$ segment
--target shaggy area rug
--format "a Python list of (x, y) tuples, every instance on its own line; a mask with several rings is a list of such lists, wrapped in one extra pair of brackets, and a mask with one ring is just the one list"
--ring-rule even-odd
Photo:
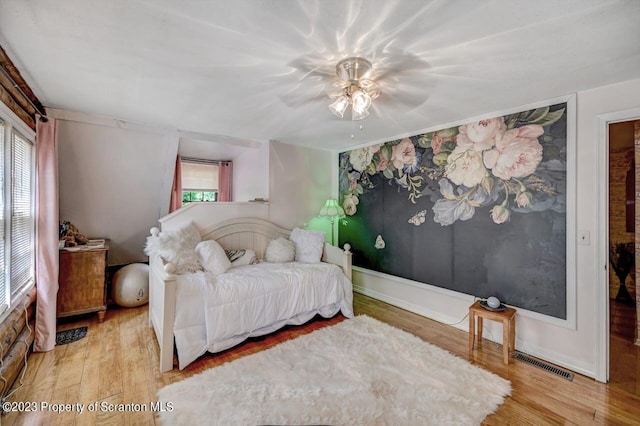
[(161, 402), (173, 404), (173, 411), (160, 413), (161, 420), (168, 425), (254, 424), (299, 424), (364, 425), (380, 424), (399, 425), (465, 425), (480, 424), (487, 415), (493, 413), (511, 391), (510, 382), (499, 377), (420, 339), (413, 335), (366, 316), (359, 316), (280, 344), (270, 349), (238, 359), (163, 388), (157, 393)]

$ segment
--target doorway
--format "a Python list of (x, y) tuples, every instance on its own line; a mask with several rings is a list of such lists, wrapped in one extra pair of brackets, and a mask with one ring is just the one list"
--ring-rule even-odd
[(636, 272), (640, 267), (636, 258), (640, 253), (636, 253), (636, 201), (637, 195), (636, 187), (640, 182), (640, 178), (636, 179), (636, 163), (640, 161), (640, 150), (636, 153), (636, 135), (640, 140), (640, 120), (631, 120), (608, 124), (609, 168), (609, 200), (609, 227), (608, 231), (609, 265), (608, 299), (609, 307), (609, 380), (611, 385), (633, 393), (639, 393), (640, 376), (638, 368), (640, 364), (640, 347), (635, 344), (638, 340), (638, 328), (636, 276), (640, 277)]

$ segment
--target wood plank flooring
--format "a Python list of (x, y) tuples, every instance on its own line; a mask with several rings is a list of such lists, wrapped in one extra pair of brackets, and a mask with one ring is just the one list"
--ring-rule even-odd
[(640, 347), (634, 344), (637, 337), (636, 315), (637, 316), (636, 306), (624, 304), (616, 301), (615, 299), (610, 299), (610, 315), (611, 319), (610, 326), (610, 384), (622, 390), (632, 393), (636, 395), (640, 395)]
[[(158, 347), (148, 323), (146, 307), (108, 310), (104, 323), (98, 323), (94, 315), (79, 318), (59, 326), (59, 330), (87, 325), (90, 330), (85, 338), (70, 344), (56, 347), (52, 352), (32, 354), (22, 385), (8, 400), (15, 402), (35, 401), (40, 409), (41, 401), (53, 404), (85, 404), (84, 412), (73, 411), (62, 413), (52, 411), (14, 412), (2, 416), (0, 420), (3, 425), (152, 425), (160, 423), (152, 412), (131, 412), (103, 411), (101, 407), (112, 408), (114, 404), (139, 404), (149, 407), (149, 403), (157, 401), (156, 392), (162, 387), (210, 368), (343, 320), (341, 316), (326, 320), (320, 319), (303, 326), (286, 328), (272, 335), (251, 341), (217, 355), (205, 355), (183, 371), (175, 370), (165, 373), (158, 372)], [(499, 409), (485, 420), (485, 425), (628, 424), (640, 424), (640, 391), (635, 378), (639, 377), (637, 352), (634, 361), (624, 360), (626, 369), (633, 369), (633, 382), (602, 384), (577, 374), (573, 382), (513, 359), (508, 366), (503, 364), (501, 346), (486, 340), (469, 355), (467, 333), (356, 293), (354, 303), (356, 314), (366, 314), (414, 334), (511, 381), (514, 392)], [(94, 411), (89, 411), (86, 406), (96, 402), (101, 405)]]

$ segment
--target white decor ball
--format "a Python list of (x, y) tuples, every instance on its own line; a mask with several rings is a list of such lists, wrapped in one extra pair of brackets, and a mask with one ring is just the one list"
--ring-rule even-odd
[(487, 299), (487, 305), (492, 308), (498, 308), (500, 305), (500, 300), (497, 298), (493, 296), (492, 296)]
[(149, 265), (137, 263), (125, 266), (118, 270), (114, 275), (112, 281), (112, 299), (118, 305), (124, 307), (133, 307), (140, 306), (148, 302), (149, 284)]

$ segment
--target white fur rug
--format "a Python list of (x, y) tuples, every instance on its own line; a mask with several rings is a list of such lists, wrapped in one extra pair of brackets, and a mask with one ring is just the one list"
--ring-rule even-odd
[(161, 389), (158, 394), (160, 401), (173, 403), (174, 411), (161, 413), (160, 418), (166, 425), (201, 425), (224, 424), (255, 425), (260, 424), (403, 425), (479, 425), (488, 414), (493, 413), (511, 391), (511, 383), (406, 332), (366, 316), (358, 316), (280, 344), (270, 349), (235, 360)]

